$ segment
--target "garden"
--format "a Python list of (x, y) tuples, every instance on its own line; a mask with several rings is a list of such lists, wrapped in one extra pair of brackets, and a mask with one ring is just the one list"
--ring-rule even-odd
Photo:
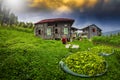
[(61, 41), (51, 40), (44, 40), (38, 37), (34, 36), (33, 31), (33, 29), (22, 28), (16, 27), (0, 27), (0, 79), (3, 80), (119, 80), (120, 70), (120, 48), (118, 44), (119, 44), (119, 36), (115, 35), (117, 36), (114, 38), (110, 36), (106, 36), (115, 44), (105, 42), (99, 37), (95, 38), (94, 37), (92, 41), (85, 39), (81, 41), (75, 40), (72, 42), (67, 43), (70, 44), (75, 45), (79, 45), (78, 49), (71, 48), (73, 47), (66, 48), (64, 44), (63, 45)]

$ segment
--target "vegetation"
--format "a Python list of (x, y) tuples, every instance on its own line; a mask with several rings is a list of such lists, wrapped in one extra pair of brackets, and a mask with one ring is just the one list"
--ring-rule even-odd
[(25, 28), (33, 28), (33, 23), (29, 22), (25, 23), (24, 22), (20, 22), (18, 21), (18, 17), (13, 13), (11, 13), (10, 9), (8, 9), (2, 5), (2, 1), (4, 0), (0, 0), (0, 25), (4, 26), (5, 27), (9, 26), (10, 28), (11, 26), (14, 27), (12, 26), (16, 27), (17, 26)]
[(26, 22), (28, 23), (20, 22), (16, 25), (21, 27), (24, 28), (33, 28), (34, 26), (32, 22)]
[(3, 25), (10, 24), (8, 25), (16, 24), (18, 21), (17, 15), (16, 17), (14, 13), (10, 13), (10, 10), (5, 8), (4, 6), (3, 8), (2, 1), (3, 0), (0, 0), (0, 24)]
[(114, 53), (114, 50), (115, 48), (111, 46), (101, 45), (97, 45), (99, 46), (96, 46), (90, 49), (91, 52), (96, 53), (99, 55), (100, 54), (104, 54), (102, 53), (107, 54), (109, 55)]
[(96, 43), (103, 44), (113, 45), (119, 47), (120, 47), (120, 34), (119, 33), (114, 35), (112, 34), (109, 36), (101, 36), (97, 37), (97, 36), (93, 38), (93, 41), (96, 45)]
[(69, 44), (74, 45), (79, 45), (80, 48), (76, 50), (71, 48), (69, 49), (72, 49), (68, 51), (72, 52), (81, 51), (84, 51), (92, 47), (94, 47), (93, 43), (87, 40), (88, 39), (83, 39), (82, 41), (74, 40), (73, 42), (69, 42)]
[[(104, 79), (111, 80), (117, 80), (119, 79), (120, 69), (120, 50), (119, 48), (115, 48), (115, 54), (108, 57), (104, 57), (105, 59), (108, 63), (109, 64), (107, 73), (102, 76), (98, 77), (87, 78), (83, 78), (70, 75), (71, 74), (66, 73), (60, 69), (59, 65), (59, 61), (65, 57), (68, 53), (70, 53), (68, 49), (65, 48), (65, 45), (62, 44), (61, 41), (49, 40), (43, 40), (39, 38), (34, 36), (33, 31), (33, 29), (29, 29), (20, 27), (19, 26), (15, 27), (11, 27), (0, 27), (0, 79), (3, 80), (28, 80), (26, 79), (33, 80), (102, 80), (100, 79), (106, 80)], [(72, 44), (76, 44), (80, 46), (79, 51), (84, 51), (89, 49), (87, 48), (91, 48), (95, 46), (90, 42), (86, 40), (82, 40), (84, 41), (79, 41), (69, 42)]]
[(0, 76), (2, 80), (7, 79), (11, 80), (22, 79), (22, 80), (29, 79), (47, 80), (50, 78), (54, 80), (55, 78), (58, 80), (65, 74), (61, 74), (61, 73), (63, 71), (59, 70), (58, 62), (59, 64), (59, 62), (65, 54), (69, 53), (68, 52), (61, 43), (62, 42), (56, 41), (51, 41), (53, 40), (47, 41), (49, 40), (43, 40), (34, 36), (33, 33), (28, 33), (23, 31), (7, 28), (0, 27), (0, 65)]
[(78, 52), (70, 55), (66, 58), (65, 58), (64, 62), (66, 63), (69, 68), (70, 69), (74, 72), (82, 75), (91, 76), (96, 76), (96, 75), (104, 73), (106, 71), (106, 67), (107, 65), (104, 58), (88, 51), (80, 51), (82, 52)]

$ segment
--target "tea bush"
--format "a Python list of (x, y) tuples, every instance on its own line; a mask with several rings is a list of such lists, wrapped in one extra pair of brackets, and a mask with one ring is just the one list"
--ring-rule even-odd
[(93, 40), (93, 44), (94, 43), (97, 44), (95, 43), (100, 44), (106, 44), (120, 47), (120, 38), (119, 34), (115, 34), (117, 35), (107, 36), (99, 36), (93, 37), (92, 42)]
[(66, 65), (70, 68), (69, 69), (73, 70), (72, 71), (81, 75), (92, 76), (96, 76), (97, 74), (101, 74), (105, 72), (106, 71), (106, 67), (107, 65), (104, 59), (103, 57), (102, 59), (102, 57), (88, 51), (80, 51), (82, 52), (78, 52), (70, 55), (64, 60)]
[[(109, 64), (107, 73), (104, 75), (100, 77), (86, 78), (84, 78), (72, 76), (62, 71), (59, 66), (59, 61), (65, 57), (69, 52), (69, 50), (64, 47), (66, 46), (62, 44), (61, 41), (49, 40), (44, 40), (35, 36), (34, 35), (32, 29), (29, 33), (29, 28), (27, 33), (26, 29), (27, 31), (27, 27), (24, 31), (24, 28), (17, 30), (17, 29), (19, 26), (14, 29), (11, 27), (0, 27), (0, 80), (103, 80), (117, 80), (119, 79), (120, 69), (120, 65), (118, 61), (120, 59), (116, 57), (119, 55), (119, 51), (116, 54), (106, 58), (106, 60), (108, 63)], [(92, 42), (85, 40), (87, 41), (82, 40), (84, 41), (77, 41), (71, 42), (71, 43), (79, 45), (80, 47), (79, 51), (84, 51), (90, 48), (95, 46), (92, 43)], [(118, 47), (118, 51), (119, 49)]]

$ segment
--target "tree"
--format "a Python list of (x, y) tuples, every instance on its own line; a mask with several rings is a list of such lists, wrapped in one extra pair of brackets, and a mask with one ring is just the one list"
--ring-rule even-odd
[(29, 27), (27, 28), (33, 28), (33, 23), (31, 22), (25, 24)]
[(18, 21), (17, 15), (16, 17), (14, 13), (10, 13), (10, 9), (5, 8), (4, 6), (3, 8), (2, 1), (3, 0), (0, 0), (0, 24), (4, 25), (5, 24), (9, 25), (16, 24)]
[(16, 15), (12, 13), (10, 14), (9, 15), (9, 23), (10, 25), (15, 24), (19, 21), (18, 20), (17, 16), (14, 16)]
[(2, 10), (2, 5), (0, 0), (0, 25), (2, 21), (2, 15), (3, 17)]

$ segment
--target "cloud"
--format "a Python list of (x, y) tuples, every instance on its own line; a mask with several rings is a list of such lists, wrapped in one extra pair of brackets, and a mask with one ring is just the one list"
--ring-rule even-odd
[(27, 0), (29, 4), (29, 7), (36, 8), (40, 8), (41, 10), (41, 7), (44, 7), (44, 11), (47, 7), (47, 9), (53, 9), (58, 8), (61, 4), (61, 0)]
[[(40, 6), (43, 2), (44, 4), (45, 5), (49, 8), (56, 8), (57, 6), (57, 8), (61, 6), (62, 5), (66, 5), (70, 7), (83, 7), (85, 4), (85, 6), (89, 6), (90, 7), (95, 5), (98, 1), (99, 0), (26, 0), (30, 3), (29, 6), (32, 7), (40, 7)], [(108, 2), (106, 0), (104, 1)]]
[[(78, 11), (82, 14), (90, 14), (98, 16), (109, 15), (107, 16), (112, 15), (114, 15), (120, 13), (120, 0), (27, 0), (28, 4), (29, 11), (34, 12), (44, 12), (55, 13), (56, 11), (57, 16), (59, 12), (59, 15), (68, 14), (70, 14), (76, 11), (78, 12)], [(116, 12), (118, 13), (115, 13)]]
[(109, 3), (111, 1), (109, 0), (104, 0), (104, 3)]
[(93, 18), (97, 19), (102, 20), (107, 20), (111, 19), (110, 20), (114, 18), (114, 19), (117, 18), (117, 19), (120, 18), (120, 0), (26, 0), (28, 5), (28, 13), (30, 12), (34, 13), (38, 12), (37, 13), (41, 14), (41, 16), (46, 13), (46, 14), (51, 15), (57, 16), (59, 17), (63, 15), (64, 16), (68, 15), (70, 17), (75, 18), (73, 17), (82, 19), (84, 20), (87, 19), (91, 20), (89, 19), (95, 19)]
[(70, 7), (63, 5), (61, 6), (54, 11), (53, 13), (57, 15), (65, 14), (69, 14), (72, 13), (72, 9)]
[(98, 2), (98, 0), (88, 0), (87, 5), (85, 6), (90, 7), (94, 7)]
[(8, 0), (0, 0), (0, 4), (2, 4), (2, 7), (6, 7), (5, 8), (10, 10), (14, 12), (21, 12), (26, 10), (26, 1), (24, 0), (10, 0), (12, 1)]
[[(26, 0), (27, 2), (28, 12), (25, 14), (29, 16), (26, 18), (27, 22), (30, 18), (30, 21), (36, 22), (38, 19), (38, 21), (42, 19), (52, 18), (63, 17), (76, 19), (75, 20), (74, 26), (78, 27), (82, 27), (86, 26), (90, 24), (94, 24), (102, 26), (103, 29), (109, 29), (111, 27), (112, 30), (113, 26), (117, 28), (115, 29), (118, 29), (120, 24), (120, 0)], [(30, 12), (34, 13), (34, 15), (30, 15)], [(25, 15), (23, 12), (24, 17), (22, 19), (24, 20)], [(119, 25), (116, 25), (117, 24)]]
[[(59, 12), (62, 13), (67, 13), (68, 11), (68, 13), (72, 11), (74, 11), (74, 9), (81, 9), (83, 10), (81, 11), (85, 11), (83, 9), (85, 8), (91, 8), (95, 6), (97, 4), (98, 0), (27, 0), (28, 2), (29, 8), (32, 9), (36, 9), (37, 7), (37, 10), (42, 11), (54, 11), (54, 10)], [(63, 11), (62, 9), (63, 7)]]

